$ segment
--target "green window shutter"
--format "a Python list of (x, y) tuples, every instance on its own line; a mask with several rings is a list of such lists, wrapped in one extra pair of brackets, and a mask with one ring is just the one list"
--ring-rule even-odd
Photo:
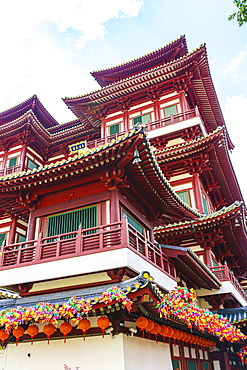
[(207, 362), (202, 362), (202, 370), (209, 370), (209, 363)]
[(172, 363), (172, 365), (174, 370), (180, 370), (181, 369), (180, 365), (180, 361), (178, 360), (174, 360), (173, 358)]
[[(97, 226), (97, 206), (93, 206), (84, 208), (77, 210), (64, 213), (48, 217), (48, 221), (47, 236), (52, 236), (70, 232), (78, 230), (80, 224), (82, 224), (82, 228), (85, 229)], [(93, 233), (89, 231), (88, 233)]]
[(128, 213), (125, 210), (124, 213), (127, 217), (127, 219), (128, 223), (136, 229), (139, 233), (144, 234), (144, 227), (138, 222)]
[(176, 105), (170, 105), (172, 106), (165, 107), (164, 112), (165, 110), (165, 117), (171, 117), (169, 116), (173, 115), (177, 114), (177, 110)]
[(206, 199), (206, 198), (202, 193), (202, 200), (204, 213), (207, 215), (209, 214), (208, 207)]
[(188, 361), (188, 370), (197, 370), (196, 362), (194, 361)]
[(111, 125), (110, 128), (110, 135), (112, 135), (118, 133), (119, 133), (120, 130), (120, 126), (118, 122), (117, 124)]
[(32, 170), (32, 169), (37, 168), (40, 166), (34, 162), (30, 159), (28, 159), (27, 166), (28, 168)]
[(134, 125), (136, 125), (138, 123), (146, 124), (150, 122), (150, 114), (148, 113), (149, 114), (145, 114), (134, 118)]
[(1, 248), (1, 247), (3, 243), (6, 238), (6, 233), (1, 233), (0, 236), (0, 250)]
[(12, 167), (16, 165), (17, 163), (17, 158), (19, 157), (12, 157), (14, 158), (10, 158), (9, 161), (8, 167)]
[(21, 234), (18, 234), (17, 241), (17, 243), (21, 243), (26, 241), (26, 237)]
[(191, 204), (190, 205), (189, 191), (187, 190), (185, 191), (181, 191), (177, 192), (177, 194), (181, 199), (184, 202), (190, 206)]

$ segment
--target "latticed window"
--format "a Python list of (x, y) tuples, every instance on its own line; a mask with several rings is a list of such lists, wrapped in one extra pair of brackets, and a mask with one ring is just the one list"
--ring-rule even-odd
[(40, 166), (34, 162), (30, 159), (28, 157), (27, 167), (32, 170), (32, 169), (37, 168)]
[(202, 193), (202, 200), (204, 213), (207, 215), (209, 214), (208, 206), (207, 203), (206, 198)]
[[(59, 214), (48, 217), (47, 236), (52, 236), (67, 233), (78, 230), (80, 223), (83, 229), (87, 229), (89, 228), (96, 227), (98, 218), (97, 215), (97, 205), (88, 207)], [(86, 232), (88, 233), (96, 232), (95, 230), (91, 231)]]
[(110, 131), (110, 133), (109, 131), (110, 135), (112, 135), (118, 133), (119, 133), (120, 129), (120, 127), (119, 123), (112, 125), (109, 127)]
[(189, 191), (187, 190), (183, 191), (178, 191), (177, 194), (181, 199), (184, 202), (190, 206), (191, 204), (189, 195)]
[(176, 105), (172, 105), (164, 108), (165, 117), (169, 117), (173, 115), (176, 115), (177, 113), (177, 109)]
[(126, 215), (128, 223), (133, 227), (140, 233), (144, 235), (144, 227), (134, 218), (128, 213), (125, 211), (123, 211), (123, 214)]
[(19, 157), (18, 156), (16, 157), (10, 158), (8, 163), (8, 167), (12, 167), (16, 165)]
[(150, 122), (150, 114), (148, 113), (149, 114), (145, 114), (134, 118), (134, 125), (138, 123), (146, 124)]
[(6, 238), (6, 233), (0, 233), (0, 250), (1, 248), (1, 247), (3, 243)]

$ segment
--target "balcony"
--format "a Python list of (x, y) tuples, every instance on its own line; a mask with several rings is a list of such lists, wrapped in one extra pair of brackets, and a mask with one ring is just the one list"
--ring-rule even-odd
[(0, 169), (0, 176), (4, 176), (19, 172), (23, 171), (27, 171), (29, 168), (27, 166), (23, 166), (21, 163), (10, 167), (5, 167), (7, 168)]
[[(182, 123), (186, 122), (186, 126), (192, 126), (196, 124), (202, 125), (202, 120), (197, 106), (195, 109), (174, 115), (158, 120), (151, 122), (149, 122), (146, 126), (149, 138), (153, 137), (158, 136), (161, 131), (163, 135), (163, 129), (175, 124)], [(123, 136), (127, 132), (120, 132), (115, 134), (107, 136), (87, 142), (87, 147), (90, 149), (97, 147), (101, 145), (105, 145), (106, 143), (110, 143), (114, 140), (118, 140), (118, 137)], [(181, 128), (177, 126), (176, 130)], [(193, 119), (197, 119), (194, 123)], [(172, 127), (175, 128), (176, 126)]]
[(127, 222), (127, 219), (124, 219), (120, 222), (104, 225), (88, 229), (82, 229), (80, 228), (76, 231), (53, 236), (45, 237), (40, 236), (37, 240), (32, 240), (21, 243), (18, 243), (5, 246), (2, 251), (0, 270), (5, 270), (18, 267), (65, 259), (80, 256), (102, 252), (115, 250), (123, 248), (128, 248), (140, 256), (145, 260), (166, 274), (174, 280), (176, 277), (175, 267), (165, 254), (160, 247), (153, 244)]
[(245, 293), (238, 280), (233, 273), (227, 266), (228, 265), (221, 265), (223, 266), (218, 266), (210, 267), (210, 269), (217, 278), (222, 282), (226, 281), (230, 281), (235, 288), (245, 301), (247, 300), (247, 297)]

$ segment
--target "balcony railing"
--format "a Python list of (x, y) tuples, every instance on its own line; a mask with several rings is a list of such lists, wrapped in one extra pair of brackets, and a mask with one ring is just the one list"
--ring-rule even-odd
[(1, 269), (7, 269), (29, 265), (37, 263), (53, 261), (95, 253), (118, 249), (127, 247), (132, 250), (143, 258), (174, 279), (176, 275), (175, 269), (173, 264), (164, 253), (161, 248), (157, 247), (149, 241), (140, 233), (135, 230), (132, 226), (128, 224), (127, 219), (124, 219), (120, 222), (104, 225), (88, 229), (79, 229), (76, 231), (53, 236), (45, 237), (40, 236), (37, 240), (32, 240), (20, 243), (13, 244), (3, 247), (1, 259)]
[[(146, 127), (148, 132), (154, 130), (174, 124), (180, 122), (188, 120), (192, 118), (199, 117), (201, 119), (198, 108), (196, 107), (195, 109), (174, 115), (158, 120), (147, 123)], [(115, 134), (107, 136), (87, 142), (87, 147), (90, 149), (97, 147), (101, 145), (105, 145), (106, 143), (110, 143), (114, 140), (118, 140), (118, 137), (120, 137), (127, 133), (125, 132), (120, 132)], [(128, 132), (130, 131), (129, 129)]]
[(244, 291), (239, 282), (232, 271), (226, 266), (228, 265), (221, 265), (223, 266), (218, 266), (210, 267), (210, 269), (214, 274), (220, 281), (231, 281), (231, 282), (244, 299), (247, 300), (247, 297)]
[(22, 171), (27, 171), (29, 168), (26, 166), (22, 166), (22, 164), (18, 164), (10, 167), (8, 167), (1, 169), (0, 170), (0, 176), (10, 175), (11, 174)]

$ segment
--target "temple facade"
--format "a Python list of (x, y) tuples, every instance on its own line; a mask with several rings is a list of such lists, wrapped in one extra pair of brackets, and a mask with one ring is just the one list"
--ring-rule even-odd
[[(228, 152), (234, 148), (228, 133), (210, 74), (205, 44), (192, 52), (188, 51), (186, 40), (183, 36), (164, 47), (122, 65), (91, 73), (101, 87), (97, 91), (77, 97), (67, 97), (63, 99), (76, 118), (70, 122), (58, 124), (35, 95), (18, 105), (0, 113), (0, 239), (1, 249), (0, 268), (1, 300), (0, 338), (3, 347), (0, 353), (0, 367), (5, 370), (34, 369), (81, 370), (85, 368), (108, 370), (147, 370), (154, 368), (169, 370), (245, 370), (245, 357), (236, 355), (244, 345), (244, 335), (235, 329), (235, 317), (242, 311), (241, 322), (245, 322), (243, 311), (247, 303), (247, 244), (246, 209)], [(229, 319), (232, 325), (225, 322), (221, 332), (213, 329), (218, 312)], [(211, 329), (194, 317), (196, 313), (207, 321), (212, 320)]]

